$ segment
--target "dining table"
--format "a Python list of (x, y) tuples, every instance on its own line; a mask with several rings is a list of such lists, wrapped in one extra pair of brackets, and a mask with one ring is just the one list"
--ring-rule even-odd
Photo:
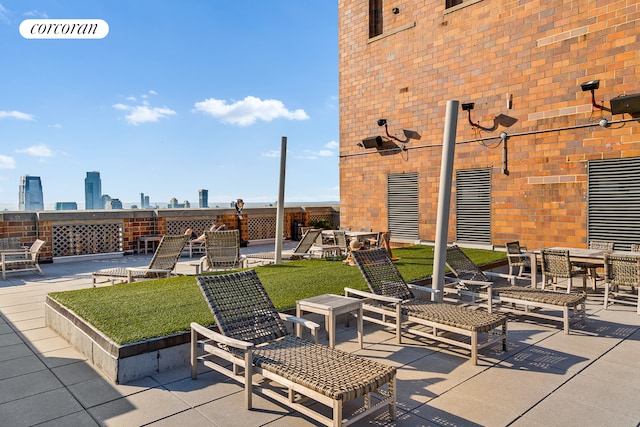
[[(636, 255), (640, 255), (638, 252), (622, 251), (611, 251), (599, 249), (578, 248), (558, 246), (552, 246), (544, 249), (565, 250), (569, 251), (570, 263), (587, 263), (604, 267), (604, 258), (605, 254), (614, 254), (627, 255), (631, 254)], [(538, 262), (541, 261), (541, 255), (542, 249), (536, 249), (538, 250), (529, 251), (528, 253), (531, 259), (531, 267), (532, 287), (537, 289), (537, 284)], [(592, 276), (591, 279), (593, 284), (593, 288), (596, 289), (596, 276)], [(542, 283), (541, 287), (545, 285)]]

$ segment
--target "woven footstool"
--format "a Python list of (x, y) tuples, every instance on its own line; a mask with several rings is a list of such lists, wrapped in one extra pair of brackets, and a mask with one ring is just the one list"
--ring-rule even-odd
[[(559, 321), (558, 317), (551, 314), (541, 312), (534, 309), (541, 308), (560, 311), (562, 314), (562, 321), (564, 325), (564, 332), (568, 335), (572, 323), (571, 318), (578, 316), (582, 325), (586, 325), (586, 305), (585, 301), (587, 296), (585, 292), (575, 293), (563, 293), (513, 286), (501, 288), (499, 287), (493, 288), (493, 301), (499, 303), (499, 310), (519, 314), (523, 314), (549, 320)], [(570, 316), (570, 311), (574, 312), (574, 316)], [(503, 304), (510, 302), (511, 306)]]

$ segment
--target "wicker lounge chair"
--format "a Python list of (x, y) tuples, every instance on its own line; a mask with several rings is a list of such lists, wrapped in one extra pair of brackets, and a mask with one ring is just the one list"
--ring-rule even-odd
[(200, 259), (201, 267), (201, 271), (229, 269), (245, 267), (246, 261), (246, 256), (240, 254), (240, 234), (238, 229), (233, 230), (215, 231), (207, 231), (204, 233), (205, 237), (205, 256)]
[[(429, 288), (407, 284), (384, 248), (354, 251), (352, 255), (372, 292), (365, 292), (345, 287), (346, 296), (357, 296), (365, 298), (363, 319), (382, 325), (395, 327), (397, 340), (400, 344), (403, 330), (407, 332), (462, 348), (470, 351), (472, 364), (477, 364), (477, 356), (479, 350), (501, 340), (503, 351), (506, 351), (507, 327), (507, 316), (499, 313), (491, 313), (448, 303), (438, 303), (425, 299), (417, 299), (411, 290), (433, 293), (438, 292)], [(486, 339), (480, 343), (480, 335), (486, 333)], [(448, 332), (459, 335), (445, 334)]]
[(605, 279), (605, 287), (604, 306), (606, 310), (610, 303), (618, 303), (636, 305), (638, 314), (640, 315), (640, 256), (636, 255), (627, 255), (605, 254), (604, 257)]
[[(191, 323), (191, 362), (193, 379), (197, 378), (198, 362), (244, 384), (246, 409), (251, 409), (253, 389), (327, 426), (343, 426), (348, 425), (388, 405), (391, 418), (395, 419), (396, 390), (395, 386), (396, 370), (392, 367), (317, 343), (317, 324), (303, 319), (277, 312), (254, 270), (211, 276), (200, 276), (196, 278), (214, 316), (220, 334), (195, 323)], [(283, 320), (307, 326), (314, 331), (316, 343), (290, 334)], [(356, 409), (351, 419), (343, 419), (343, 404), (359, 398), (364, 401), (364, 407)], [(329, 407), (333, 416), (327, 417), (314, 401)], [(372, 400), (372, 393), (382, 400)], [(244, 369), (244, 376), (239, 374)], [(380, 389), (386, 385), (387, 390)]]
[(116, 281), (130, 283), (136, 280), (151, 279), (171, 276), (172, 272), (190, 237), (188, 234), (171, 236), (167, 235), (163, 236), (158, 246), (148, 267), (123, 267), (99, 270), (91, 274), (94, 288), (99, 277), (103, 277), (114, 284)]
[[(290, 251), (283, 251), (281, 255), (283, 260), (297, 260), (311, 257), (310, 249), (321, 234), (322, 230), (320, 229), (309, 229), (304, 232), (303, 236), (294, 249)], [(261, 252), (259, 253), (247, 254), (247, 259), (254, 259), (258, 260), (257, 263), (273, 263), (275, 260), (275, 252)]]
[(1, 255), (2, 273), (3, 280), (6, 280), (6, 273), (13, 272), (34, 270), (41, 274), (43, 273), (39, 265), (39, 255), (45, 242), (45, 241), (38, 239), (28, 248), (22, 249), (9, 249), (2, 251)]
[[(562, 293), (546, 290), (533, 289), (526, 287), (513, 285), (504, 287), (494, 286), (490, 279), (490, 275), (509, 278), (509, 275), (486, 272), (481, 269), (456, 245), (447, 248), (447, 265), (452, 272), (459, 280), (457, 284), (459, 293), (466, 292), (470, 294), (476, 294), (479, 299), (491, 297), (492, 304), (488, 305), (491, 311), (495, 303), (500, 311), (521, 315), (532, 316), (548, 320), (559, 321), (558, 317), (555, 313), (560, 313), (564, 328), (564, 332), (568, 334), (570, 325), (578, 321), (584, 326), (586, 320), (585, 309), (586, 293)], [(471, 279), (471, 282), (467, 281), (467, 277)]]

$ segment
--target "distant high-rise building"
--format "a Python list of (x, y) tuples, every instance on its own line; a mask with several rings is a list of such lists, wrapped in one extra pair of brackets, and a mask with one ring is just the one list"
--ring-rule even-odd
[(23, 211), (38, 210), (44, 210), (43, 195), (42, 186), (40, 177), (26, 175), (21, 177), (19, 188), (19, 210)]
[(98, 209), (105, 209), (108, 203), (110, 203), (110, 202), (112, 198), (107, 194), (103, 194), (100, 198), (100, 208)]
[(140, 195), (140, 208), (142, 209), (146, 208), (145, 203), (145, 198), (144, 193), (141, 192)]
[(104, 208), (108, 210), (111, 209), (121, 209), (123, 208), (122, 203), (119, 199), (115, 198), (109, 198), (106, 202)]
[(202, 208), (208, 208), (208, 190), (204, 189), (200, 189), (199, 192), (199, 207)]
[(75, 202), (56, 202), (55, 206), (55, 210), (77, 210), (77, 203)]
[(144, 199), (144, 206), (145, 210), (146, 208), (150, 208), (150, 203), (149, 196), (145, 196)]
[(101, 181), (99, 172), (93, 171), (95, 172), (87, 172), (85, 180), (85, 210), (98, 209), (102, 209), (105, 207), (102, 203), (101, 196), (102, 196), (101, 189)]

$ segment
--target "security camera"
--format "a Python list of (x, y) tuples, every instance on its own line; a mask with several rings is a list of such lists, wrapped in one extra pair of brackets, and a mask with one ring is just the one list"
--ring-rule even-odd
[(387, 124), (387, 120), (385, 119), (379, 119), (377, 122), (378, 126), (383, 126)]
[(581, 84), (582, 91), (588, 91), (595, 90), (599, 88), (599, 80), (591, 80), (593, 81), (586, 82)]

